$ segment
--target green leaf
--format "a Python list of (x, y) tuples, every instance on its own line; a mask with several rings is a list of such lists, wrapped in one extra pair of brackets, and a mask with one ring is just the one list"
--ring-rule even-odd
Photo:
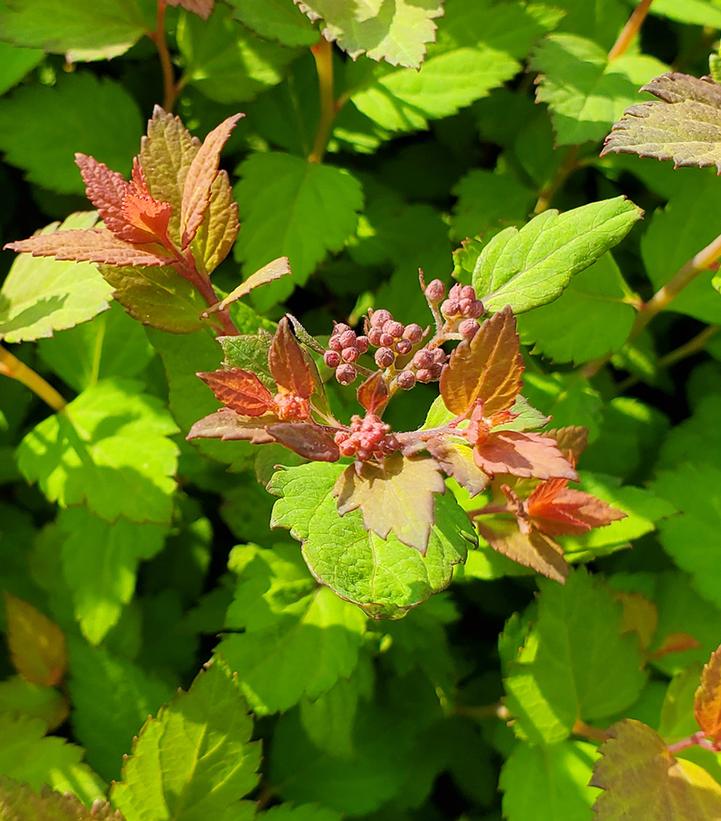
[(18, 783), (3, 776), (0, 780), (0, 812), (5, 821), (79, 821), (123, 821), (119, 813), (113, 811), (108, 804), (100, 799), (95, 800), (91, 809), (86, 808), (75, 796), (68, 794), (63, 795), (45, 787), (38, 793), (26, 785)]
[[(699, 401), (692, 415), (670, 431), (663, 441), (657, 464), (657, 469), (672, 470), (680, 463), (689, 462), (696, 464), (708, 463), (714, 468), (714, 455), (718, 452), (717, 447), (721, 446), (721, 428), (717, 423), (721, 409), (721, 395), (710, 393)], [(708, 391), (708, 381), (704, 380), (703, 389)]]
[(71, 671), (69, 690), (72, 706), (71, 719), (75, 736), (86, 747), (88, 762), (107, 780), (116, 779), (119, 775), (123, 755), (130, 752), (131, 742), (149, 715), (169, 698), (171, 689), (167, 684), (145, 673), (131, 662), (111, 654), (103, 648), (92, 647), (77, 638), (70, 642)]
[(327, 588), (317, 586), (305, 567), (296, 546), (278, 546), (270, 551), (248, 546), (236, 548), (231, 556), (230, 566), (240, 575), (233, 603), (229, 606), (227, 624), (234, 628), (245, 627), (245, 633), (224, 636), (216, 651), (237, 674), (243, 691), (255, 711), (261, 714), (286, 710), (304, 697), (315, 699), (332, 688), (340, 678), (350, 677), (358, 662), (358, 654), (367, 619), (356, 607), (338, 598)]
[(550, 417), (550, 425), (555, 428), (576, 425), (586, 427), (589, 432), (589, 441), (593, 442), (599, 437), (600, 423), (602, 418), (603, 404), (600, 394), (589, 383), (585, 378), (572, 374), (542, 374), (525, 371), (523, 393), (532, 406)]
[(434, 40), (436, 35), (436, 25), (433, 21), (443, 14), (443, 0), (426, 0), (422, 4), (409, 0), (395, 0), (391, 3), (375, 3), (374, 13), (369, 13), (370, 9), (360, 7), (337, 0), (295, 0), (312, 21), (322, 18), (322, 31), (325, 38), (335, 42), (354, 59), (363, 54), (374, 60), (383, 60), (393, 65), (419, 68), (426, 53), (426, 45)]
[(615, 821), (634, 817), (659, 818), (712, 818), (721, 814), (721, 786), (704, 770), (693, 762), (675, 759), (668, 750), (665, 743), (655, 731), (639, 721), (628, 719), (612, 725), (609, 731), (610, 738), (600, 748), (601, 757), (595, 766), (592, 784), (604, 790), (594, 804), (594, 816), (601, 821)]
[(149, 718), (133, 746), (133, 753), (123, 765), (123, 780), (113, 786), (112, 802), (129, 820), (150, 821), (160, 818), (171, 818), (177, 821), (200, 821), (211, 818), (229, 820), (245, 816), (239, 802), (256, 784), (258, 777), (256, 773), (260, 760), (260, 743), (250, 743), (253, 726), (240, 690), (220, 664), (216, 663), (208, 671), (201, 671), (187, 693), (181, 691), (153, 718)]
[(535, 195), (532, 191), (509, 174), (475, 169), (467, 173), (454, 187), (453, 192), (458, 199), (454, 207), (454, 214), (451, 225), (451, 234), (453, 239), (460, 241), (468, 237), (483, 236), (490, 231), (496, 231), (510, 225), (518, 225), (524, 221), (532, 207)]
[(104, 786), (95, 773), (83, 762), (83, 750), (59, 737), (45, 736), (46, 724), (40, 719), (0, 714), (0, 732), (4, 741), (0, 750), (0, 774), (30, 786), (37, 791), (43, 784), (61, 792), (71, 792), (87, 804), (104, 795)]
[(499, 785), (504, 793), (503, 804), (504, 817), (510, 821), (554, 821), (587, 818), (596, 794), (594, 790), (588, 787), (595, 755), (595, 747), (585, 742), (564, 741), (557, 744), (532, 746), (518, 742), (502, 768)]
[[(579, 207), (561, 214), (554, 210), (549, 210), (535, 217), (520, 230), (510, 227), (497, 234), (483, 247), (472, 269), (472, 283), (487, 309), (497, 312), (508, 304), (516, 314), (547, 304), (559, 297), (574, 275), (586, 269), (612, 247), (620, 242), (642, 216), (642, 211), (624, 197), (615, 197)], [(469, 266), (470, 260), (463, 261), (464, 267)]]
[(292, 0), (229, 0), (237, 19), (261, 36), (270, 39), (275, 40), (287, 46), (311, 46), (319, 40), (319, 33)]
[(701, 79), (677, 72), (670, 72), (655, 79), (641, 89), (659, 97), (658, 101), (640, 103), (629, 108), (615, 125), (606, 140), (603, 153), (630, 153), (662, 160), (673, 160), (675, 166), (715, 166), (721, 173), (721, 148), (718, 137), (718, 123), (721, 106), (721, 87), (709, 78)]
[[(5, 153), (7, 162), (24, 170), (30, 182), (60, 193), (84, 193), (84, 185), (74, 162), (74, 152), (80, 152), (91, 155), (117, 171), (128, 171), (142, 131), (141, 116), (135, 101), (121, 85), (107, 78), (99, 79), (89, 72), (77, 72), (60, 76), (55, 86), (30, 85), (20, 88), (10, 96), (0, 100), (0, 149)], [(54, 21), (56, 16), (52, 11), (47, 21)]]
[(41, 719), (49, 732), (64, 722), (68, 714), (68, 705), (64, 697), (57, 689), (34, 684), (29, 682), (21, 676), (17, 675), (0, 682), (0, 713), (10, 713), (24, 717)]
[(153, 524), (136, 524), (120, 518), (111, 523), (92, 515), (85, 508), (72, 508), (61, 511), (59, 525), (65, 536), (62, 546), (62, 562), (65, 579), (72, 592), (76, 619), (85, 638), (92, 644), (98, 644), (119, 619), (124, 605), (129, 603), (134, 594), (138, 562), (144, 559), (150, 559), (162, 549), (166, 533), (165, 526)]
[(84, 0), (64, 0), (60, 5), (54, 0), (11, 0), (0, 7), (0, 29), (3, 39), (21, 46), (31, 46), (55, 53), (66, 54), (69, 61), (74, 62), (87, 59), (105, 59), (120, 55), (133, 45), (144, 33), (152, 28), (152, 18), (144, 13), (144, 6), (136, 0), (95, 0), (90, 7)]
[(537, 622), (515, 660), (508, 665), (505, 680), (507, 706), (515, 718), (518, 733), (533, 743), (556, 743), (568, 737), (577, 719), (588, 721), (600, 720), (621, 712), (636, 700), (645, 682), (637, 637), (622, 633), (621, 607), (609, 589), (581, 568), (570, 574), (564, 586), (541, 579)]
[(259, 817), (268, 821), (341, 821), (341, 815), (330, 809), (313, 804), (305, 804), (294, 806), (287, 804), (283, 804), (274, 807), (264, 813)]
[[(109, 307), (111, 290), (94, 264), (69, 262), (22, 254), (17, 256), (0, 290), (0, 336), (8, 342), (19, 342), (52, 336), (53, 332), (73, 327), (90, 319)], [(92, 228), (97, 218), (95, 213), (77, 213), (71, 215), (61, 223), (53, 223), (40, 231), (45, 234), (60, 230)]]
[(563, 11), (564, 15), (558, 26), (558, 30), (570, 32), (581, 36), (590, 38), (606, 48), (610, 49), (627, 20), (629, 13), (627, 5), (620, 0), (567, 0), (555, 0), (554, 5)]
[(535, 343), (532, 353), (540, 353), (557, 362), (583, 363), (619, 349), (627, 339), (633, 324), (636, 312), (630, 303), (631, 292), (610, 253), (607, 253), (585, 270), (575, 275), (561, 296), (550, 304), (539, 307), (519, 317), (519, 330), (524, 344)]
[(450, 116), (513, 77), (521, 67), (519, 60), (525, 57), (533, 43), (559, 18), (547, 10), (529, 9), (519, 4), (494, 5), (488, 0), (475, 0), (472, 4), (462, 0), (446, 0), (444, 15), (440, 23), (436, 42), (428, 47), (426, 58), (419, 70), (382, 65), (371, 68), (371, 64), (359, 62), (348, 69), (349, 86), (353, 89), (351, 100), (357, 109), (383, 128), (392, 131), (411, 131), (426, 128), (428, 120)]
[(602, 139), (608, 131), (608, 127), (621, 115), (626, 107), (637, 100), (638, 87), (664, 71), (666, 66), (654, 58), (642, 55), (624, 55), (609, 62), (607, 50), (590, 40), (569, 34), (552, 34), (543, 41), (535, 53), (531, 62), (532, 68), (541, 74), (536, 96), (538, 102), (548, 103), (558, 145), (573, 145)]
[(146, 368), (153, 354), (145, 333), (141, 326), (128, 317), (118, 304), (112, 303), (109, 310), (97, 316), (91, 321), (54, 335), (51, 339), (40, 339), (37, 349), (42, 360), (73, 389), (80, 392), (101, 379), (112, 377), (135, 377)]
[[(709, 172), (689, 172), (683, 172), (679, 183), (665, 207), (654, 212), (641, 241), (641, 252), (646, 271), (655, 291), (666, 284), (680, 268), (714, 239), (718, 233), (707, 217), (721, 207), (721, 193), (716, 175)], [(713, 275), (710, 270), (698, 274), (668, 306), (667, 310), (683, 313), (705, 322), (721, 323), (721, 299), (711, 285)]]
[(651, 7), (651, 13), (676, 21), (692, 25), (707, 26), (713, 28), (721, 28), (721, 10), (713, 1), (703, 0), (656, 0)]
[[(0, 42), (0, 95), (4, 93), (16, 84), (30, 71), (38, 65), (44, 58), (44, 52), (38, 49), (20, 48)], [(2, 13), (0, 10), (0, 21)]]
[(87, 389), (61, 412), (44, 420), (26, 435), (18, 449), (18, 466), (27, 480), (38, 483), (46, 497), (63, 507), (85, 503), (93, 513), (110, 522), (122, 516), (132, 521), (166, 523), (171, 518), (178, 448), (168, 437), (178, 430), (160, 400), (140, 393), (137, 383), (125, 380), (104, 380)]
[(699, 593), (710, 602), (721, 608), (721, 596), (718, 557), (721, 550), (721, 470), (709, 464), (687, 463), (676, 465), (675, 470), (663, 471), (658, 475), (652, 486), (655, 493), (668, 500), (679, 509), (681, 514), (660, 523), (660, 539), (664, 548), (678, 566), (690, 574)]
[(240, 167), (241, 180), (235, 188), (242, 225), (236, 249), (236, 257), (242, 261), (245, 274), (250, 275), (275, 258), (286, 255), (290, 261), (292, 275), (266, 287), (253, 296), (257, 305), (267, 307), (288, 295), (294, 283), (303, 285), (329, 252), (339, 252), (357, 224), (357, 213), (363, 205), (362, 189), (358, 181), (344, 169), (307, 161), (301, 158), (281, 153), (254, 153)]
[(181, 16), (178, 27), (178, 47), (184, 61), (184, 76), (188, 82), (212, 100), (223, 103), (232, 103), (253, 99), (257, 94), (281, 81), (287, 64), (297, 56), (298, 52), (293, 49), (259, 38), (233, 18), (239, 13), (219, 3), (207, 21), (193, 14), (185, 14)]
[(349, 601), (353, 602), (375, 617), (399, 618), (411, 607), (418, 605), (450, 583), (453, 565), (464, 562), (468, 546), (475, 544), (475, 536), (465, 515), (449, 493), (438, 497), (436, 503), (436, 522), (432, 527), (427, 552), (422, 556), (393, 537), (385, 541), (366, 529), (360, 511), (353, 511), (342, 517), (338, 514), (333, 488), (343, 465), (313, 463), (277, 472), (268, 487), (270, 492), (282, 497), (274, 506), (271, 526), (289, 528), (292, 536), (302, 542), (303, 557), (315, 578)]

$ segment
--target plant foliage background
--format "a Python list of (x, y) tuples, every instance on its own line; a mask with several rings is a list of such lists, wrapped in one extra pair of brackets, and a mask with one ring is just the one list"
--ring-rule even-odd
[[(712, 653), (721, 641), (721, 298), (715, 266), (719, 256), (721, 90), (701, 75), (717, 72), (721, 6), (716, 0), (548, 0), (391, 0), (361, 4), (316, 0), (0, 0), (0, 237), (4, 245), (35, 233), (98, 230), (74, 156), (92, 156), (127, 177), (155, 105), (174, 111), (199, 139), (241, 111), (221, 159), (232, 188), (212, 188), (223, 215), (237, 202), (241, 231), (212, 280), (221, 297), (271, 262), (286, 256), (291, 269), (202, 320), (206, 305), (186, 283), (157, 268), (150, 287), (136, 269), (69, 261), (3, 253), (0, 295), (0, 580), (5, 600), (0, 612), (0, 809), (5, 819), (310, 819), (510, 819), (721, 818), (718, 703), (721, 660)], [(290, 332), (289, 312), (326, 348), (335, 320), (359, 329), (368, 310), (387, 309), (402, 324), (432, 321), (418, 279), (419, 266), (427, 279), (470, 284), (495, 318), (510, 303), (523, 345), (523, 396), (553, 428), (584, 426), (589, 442), (578, 463), (581, 489), (621, 514), (595, 531), (563, 535), (550, 571), (525, 542), (521, 552), (462, 513), (483, 506), (453, 481), (436, 504), (436, 524), (426, 556), (394, 537), (368, 537), (357, 512), (345, 518), (323, 503), (341, 467), (307, 461), (279, 444), (185, 440), (191, 426), (220, 406), (197, 375), (240, 361), (274, 385), (262, 356), (214, 337), (229, 316), (243, 335)], [(446, 421), (431, 383), (395, 397), (384, 420), (404, 432)], [(334, 413), (347, 418), (360, 408), (316, 357)], [(378, 552), (371, 607), (368, 570), (349, 558), (350, 543), (368, 538)], [(197, 223), (201, 244), (217, 229)]]

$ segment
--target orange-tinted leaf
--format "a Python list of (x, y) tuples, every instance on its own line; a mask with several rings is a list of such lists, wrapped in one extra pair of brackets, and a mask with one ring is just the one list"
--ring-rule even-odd
[(493, 519), (480, 519), (476, 522), (479, 533), (494, 550), (514, 561), (562, 584), (568, 576), (569, 568), (563, 556), (562, 548), (555, 542), (543, 534), (533, 531), (526, 534), (521, 532), (516, 521)]
[(470, 342), (461, 342), (451, 356), (441, 375), (440, 388), (446, 407), (456, 415), (464, 414), (478, 399), (483, 401), (483, 416), (489, 417), (511, 408), (521, 388), (524, 369), (515, 319), (509, 306), (484, 322)]
[(230, 368), (217, 370), (213, 372), (201, 372), (197, 374), (211, 389), (219, 401), (232, 410), (242, 415), (256, 417), (275, 411), (275, 404), (272, 394), (263, 384), (255, 373), (238, 368)]
[(645, 597), (637, 593), (618, 592), (615, 597), (621, 604), (623, 609), (622, 622), (622, 632), (637, 632), (641, 649), (645, 651), (650, 645), (654, 637), (658, 622), (658, 611), (656, 605)]
[(577, 479), (576, 472), (557, 447), (555, 440), (535, 433), (510, 431), (493, 432), (474, 446), (474, 457), (477, 465), (485, 472), (492, 476), (496, 474), (509, 474), (520, 477), (533, 477), (541, 479), (560, 478)]
[(601, 758), (596, 763), (591, 785), (604, 790), (594, 803), (594, 817), (600, 821), (618, 821), (636, 819), (679, 821), (700, 821), (721, 818), (721, 787), (704, 769), (689, 761), (675, 759), (664, 741), (653, 729), (635, 719), (626, 719), (611, 726), (607, 732), (609, 738), (600, 747)]
[(160, 266), (168, 264), (172, 260), (155, 246), (150, 250), (127, 243), (117, 238), (106, 229), (77, 230), (59, 231), (53, 233), (36, 235), (24, 240), (9, 243), (4, 247), (22, 253), (29, 253), (34, 256), (51, 257), (60, 260), (85, 261), (118, 266)]
[(111, 170), (103, 163), (90, 156), (80, 153), (75, 153), (75, 162), (79, 169), (86, 188), (86, 195), (99, 212), (100, 216), (109, 230), (124, 239), (128, 239), (120, 234), (125, 226), (125, 220), (122, 214), (123, 201), (130, 186), (120, 173)]
[(446, 475), (453, 477), (459, 484), (467, 490), (472, 497), (477, 495), (485, 489), (490, 481), (488, 475), (479, 469), (474, 460), (473, 451), (467, 444), (439, 437), (425, 442), (425, 446), (428, 451), (436, 460)]
[(567, 488), (565, 480), (553, 479), (538, 486), (527, 500), (526, 507), (529, 516), (534, 525), (543, 532), (550, 535), (568, 535), (585, 533), (594, 528), (601, 527), (615, 521), (625, 518), (627, 514), (584, 492)]
[(351, 465), (340, 475), (333, 492), (338, 498), (338, 511), (341, 516), (360, 507), (365, 527), (385, 540), (391, 533), (403, 543), (425, 554), (434, 517), (434, 494), (445, 492), (445, 484), (436, 462), (430, 458), (406, 458), (398, 453), (385, 459), (381, 466), (370, 463)]
[(54, 686), (62, 680), (67, 664), (65, 637), (59, 627), (29, 603), (6, 593), (5, 600), (7, 623), (7, 638), (12, 662), (19, 674), (29, 682), (45, 686)]
[(266, 427), (279, 421), (275, 414), (268, 414), (255, 418), (242, 416), (227, 408), (223, 408), (201, 419), (193, 424), (186, 438), (190, 440), (198, 438), (219, 439), (227, 441), (248, 441), (254, 444), (269, 444), (276, 441), (268, 432)]
[(291, 273), (288, 257), (280, 257), (264, 266), (253, 274), (227, 295), (223, 300), (209, 308), (205, 313), (209, 314), (215, 311), (224, 309), (229, 305), (247, 295), (253, 290), (259, 287)]
[(674, 632), (667, 635), (660, 646), (656, 650), (651, 653), (649, 657), (653, 659), (660, 658), (673, 653), (682, 652), (700, 647), (700, 643), (695, 637), (687, 633), (681, 632)]
[(695, 698), (694, 711), (697, 723), (707, 737), (715, 742), (721, 740), (721, 646), (713, 652), (702, 673), (700, 685), (696, 692)]
[(287, 423), (282, 422), (268, 426), (268, 433), (274, 437), (278, 442), (308, 460), (315, 461), (336, 462), (340, 457), (340, 453), (332, 435), (320, 426), (309, 422)]
[(238, 215), (238, 204), (234, 198), (228, 175), (225, 170), (220, 170), (211, 187), (210, 204), (203, 221), (191, 245), (192, 253), (199, 271), (209, 274), (224, 260), (232, 248), (237, 236), (240, 225)]
[(359, 404), (366, 409), (367, 413), (380, 414), (387, 404), (389, 397), (387, 386), (381, 372), (376, 371), (361, 384), (357, 391), (357, 397)]
[(206, 20), (209, 18), (214, 6), (214, 0), (167, 0), (168, 4), (172, 6), (180, 6), (186, 10), (195, 14)]
[(551, 430), (544, 434), (555, 439), (559, 449), (570, 462), (575, 466), (588, 443), (588, 429), (582, 426), (568, 426), (562, 428)]
[(193, 239), (204, 218), (209, 205), (211, 188), (219, 170), (220, 153), (236, 123), (244, 115), (238, 113), (228, 118), (209, 133), (192, 161), (185, 178), (181, 207), (181, 237), (182, 247), (186, 248)]
[(283, 317), (279, 323), (270, 348), (268, 358), (270, 370), (279, 388), (300, 397), (308, 399), (312, 395), (314, 388), (313, 376), (303, 351), (292, 333), (290, 323), (287, 317)]

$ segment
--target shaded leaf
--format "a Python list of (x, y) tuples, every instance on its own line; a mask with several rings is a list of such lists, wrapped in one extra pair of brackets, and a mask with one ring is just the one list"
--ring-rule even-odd
[(435, 461), (429, 458), (407, 458), (398, 453), (384, 459), (380, 466), (367, 462), (359, 466), (354, 464), (347, 467), (339, 479), (334, 491), (338, 498), (338, 514), (343, 516), (353, 510), (360, 509), (366, 528), (386, 540), (391, 532), (400, 541), (425, 555), (434, 519), (435, 495), (445, 492), (445, 484)]
[(64, 723), (68, 716), (69, 707), (66, 698), (55, 688), (31, 683), (21, 676), (17, 675), (0, 681), (0, 713), (10, 713), (27, 717), (41, 719), (45, 724), (48, 732)]
[(92, 810), (88, 808), (72, 794), (63, 795), (44, 786), (40, 792), (35, 792), (28, 786), (4, 777), (0, 779), (0, 813), (5, 821), (123, 821), (122, 815), (107, 803), (98, 799), (93, 805)]
[(7, 627), (7, 638), (12, 661), (16, 669), (28, 682), (44, 686), (52, 686), (58, 684), (63, 678), (67, 664), (65, 636), (58, 626), (29, 603), (6, 592), (4, 598)]
[(198, 438), (205, 439), (221, 439), (225, 441), (240, 441), (247, 440), (254, 444), (267, 444), (275, 441), (268, 431), (268, 426), (278, 421), (275, 415), (269, 414), (264, 417), (245, 419), (232, 410), (224, 408), (201, 419), (194, 423), (187, 434), (189, 440)]
[(308, 460), (334, 462), (340, 458), (340, 452), (331, 432), (316, 424), (303, 422), (287, 423), (271, 423), (267, 429), (269, 434), (278, 442)]
[(453, 478), (474, 497), (484, 490), (490, 481), (489, 476), (480, 469), (475, 462), (473, 450), (464, 442), (454, 440), (447, 437), (443, 438), (440, 437), (426, 441), (426, 448), (436, 461), (445, 474)]
[(310, 46), (319, 40), (319, 33), (297, 6), (284, 0), (230, 0), (236, 18), (263, 37), (275, 40), (289, 46)]
[(525, 533), (520, 531), (515, 521), (478, 518), (476, 524), (480, 534), (494, 550), (515, 562), (531, 569), (563, 585), (569, 573), (569, 567), (564, 557), (562, 548), (549, 537), (535, 530)]

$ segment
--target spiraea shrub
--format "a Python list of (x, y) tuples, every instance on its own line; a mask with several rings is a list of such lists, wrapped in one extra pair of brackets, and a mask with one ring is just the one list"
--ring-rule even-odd
[(697, 821), (721, 818), (721, 592), (721, 224), (721, 7), (713, 0), (472, 0), (101, 0), (0, 0), (0, 235), (4, 248), (0, 294), (0, 629), (0, 820), (5, 821), (341, 821), (466, 821)]

